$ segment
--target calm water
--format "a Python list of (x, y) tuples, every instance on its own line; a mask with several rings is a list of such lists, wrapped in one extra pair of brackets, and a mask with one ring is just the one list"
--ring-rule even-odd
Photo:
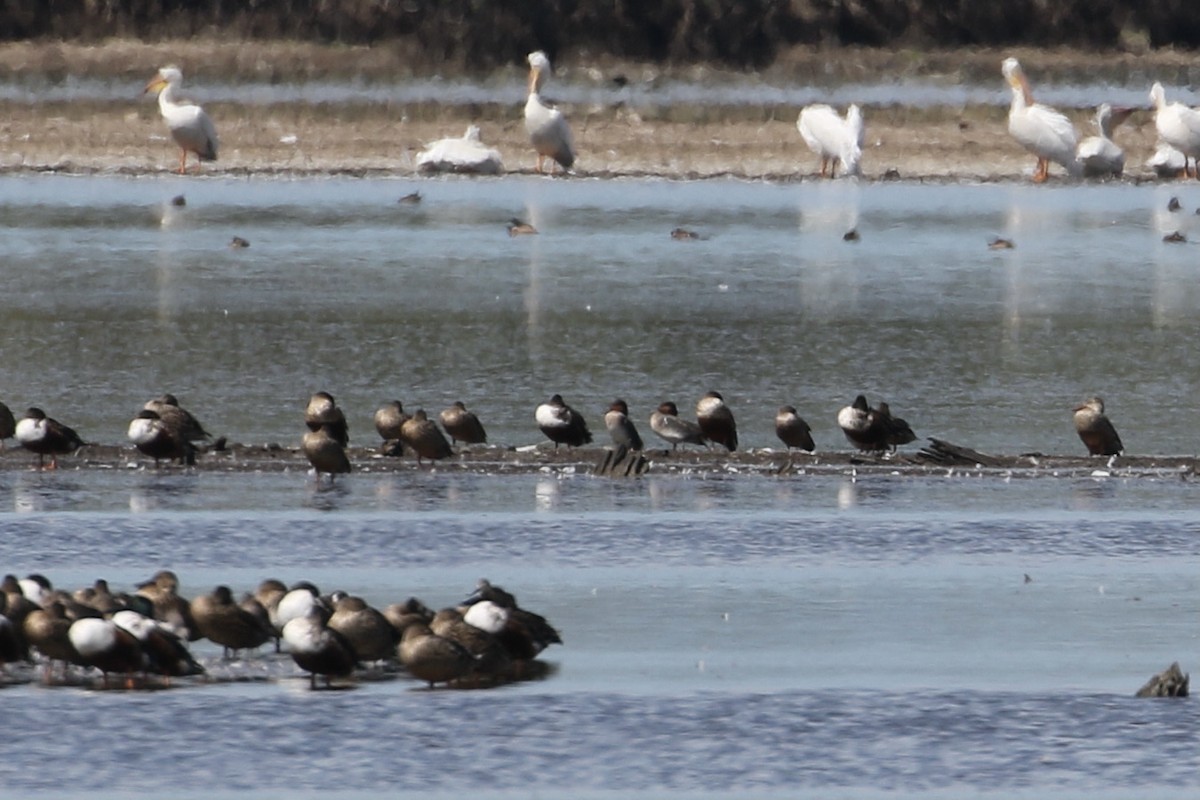
[[(121, 469), (34, 475), (6, 458), (0, 489), (0, 566), (75, 588), (102, 576), (121, 588), (170, 565), (190, 595), (224, 582), (241, 592), (268, 575), (353, 591), (380, 605), (416, 594), (435, 607), (459, 601), (485, 575), (552, 620), (567, 643), (544, 654), (556, 669), (548, 679), (486, 692), (420, 692), (408, 680), (364, 680), (353, 691), (312, 693), (286, 658), (222, 666), (212, 645), (196, 647), (213, 671), (257, 678), (147, 694), (19, 685), (0, 690), (6, 724), (0, 785), (23, 796), (376, 796), (385, 791), (449, 797), (1171, 797), (1195, 787), (1197, 705), (1131, 698), (1145, 679), (1174, 660), (1194, 669), (1200, 604), (1200, 518), (1191, 481), (1158, 479), (660, 476), (620, 483), (575, 475), (356, 474), (330, 490), (301, 474), (157, 474)], [(845, 449), (832, 417), (857, 390), (884, 396), (919, 432), (998, 452), (1079, 452), (1068, 418), (1073, 401), (1101, 391), (1131, 452), (1195, 453), (1187, 411), (1198, 389), (1191, 344), (1198, 332), (1194, 247), (1162, 244), (1162, 233), (1199, 223), (1193, 187), (1043, 187), (553, 181), (272, 180), (0, 178), (0, 260), (9, 290), (0, 295), (1, 399), (17, 409), (36, 402), (95, 441), (116, 442), (143, 399), (170, 389), (210, 427), (237, 440), (295, 442), (306, 395), (325, 387), (347, 408), (356, 442), (371, 442), (370, 412), (388, 397), (435, 409), (459, 397), (478, 410), (498, 444), (533, 444), (532, 406), (556, 390), (593, 419), (619, 393), (640, 420), (665, 396), (687, 407), (707, 388), (720, 388), (735, 410), (747, 446), (771, 446), (774, 407), (790, 401), (810, 419), (821, 448)], [(514, 214), (532, 219), (542, 235), (510, 240), (503, 224)], [(706, 241), (671, 241), (677, 224), (703, 231)], [(1014, 238), (1015, 251), (988, 251), (993, 235)], [(394, 201), (417, 187), (426, 199), (415, 209)], [(1183, 215), (1164, 211), (1172, 193), (1185, 203)], [(249, 250), (225, 246), (235, 233), (252, 241)]]

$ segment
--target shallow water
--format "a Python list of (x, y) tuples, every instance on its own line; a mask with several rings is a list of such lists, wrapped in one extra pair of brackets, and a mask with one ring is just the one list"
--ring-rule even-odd
[[(1074, 403), (1099, 392), (1131, 453), (1195, 453), (1198, 441), (1185, 409), (1197, 392), (1191, 342), (1200, 332), (1194, 246), (1162, 243), (1164, 233), (1200, 226), (1188, 187), (947, 185), (551, 180), (282, 180), (7, 177), (0, 180), (0, 256), (16, 289), (0, 296), (0, 350), (6, 365), (3, 401), (17, 409), (36, 404), (96, 442), (121, 443), (126, 423), (144, 399), (170, 390), (215, 433), (250, 442), (296, 442), (299, 415), (310, 392), (325, 388), (346, 409), (355, 443), (374, 441), (370, 415), (391, 397), (434, 412), (461, 398), (479, 414), (495, 443), (523, 446), (541, 438), (531, 422), (535, 405), (557, 391), (597, 429), (612, 397), (624, 396), (645, 433), (650, 409), (670, 398), (686, 412), (707, 389), (720, 390), (737, 415), (744, 447), (776, 445), (771, 421), (779, 404), (793, 404), (811, 424), (819, 449), (845, 449), (835, 413), (859, 392), (884, 400), (918, 432), (998, 453), (1080, 453), (1069, 419)], [(509, 239), (504, 226), (513, 215), (533, 221), (542, 234)], [(667, 234), (681, 224), (710, 238), (680, 242)], [(991, 252), (986, 245), (994, 235), (1012, 238), (1017, 249)], [(414, 208), (395, 201), (416, 188), (425, 199)], [(1182, 213), (1165, 211), (1174, 192), (1184, 201)], [(250, 240), (249, 249), (226, 247), (234, 234)], [(187, 207), (168, 205), (181, 192)], [(855, 228), (861, 241), (842, 241)]]
[[(1133, 700), (1136, 688), (1175, 659), (1193, 668), (1200, 592), (1195, 484), (1179, 478), (1045, 478), (707, 474), (608, 481), (549, 468), (540, 474), (483, 475), (444, 470), (356, 474), (321, 488), (302, 472), (162, 474), (127, 468), (25, 472), (26, 456), (6, 456), (0, 475), (0, 565), (76, 588), (103, 576), (122, 589), (166, 566), (179, 572), (188, 596), (224, 582), (240, 593), (269, 576), (353, 591), (380, 605), (417, 595), (434, 607), (458, 602), (485, 575), (552, 620), (566, 643), (547, 650), (548, 678), (488, 691), (423, 691), (405, 678), (368, 677), (348, 691), (314, 692), (285, 656), (223, 664), (210, 643), (195, 650), (219, 680), (154, 693), (11, 685), (0, 690), (8, 731), (6, 742), (0, 784), (25, 796), (375, 796), (382, 791), (480, 797), (1169, 797), (1195, 785), (1195, 703)], [(687, 408), (707, 388), (720, 388), (736, 412), (746, 446), (775, 446), (770, 419), (780, 402), (796, 404), (824, 449), (846, 449), (832, 417), (859, 390), (888, 400), (918, 431), (993, 452), (1079, 452), (1069, 410), (1082, 395), (1102, 391), (1129, 450), (1196, 452), (1186, 410), (1197, 389), (1191, 354), (1197, 320), (1193, 246), (1163, 244), (1162, 233), (1195, 224), (1189, 188), (543, 180), (289, 180), (64, 178), (0, 177), (0, 258), (13, 289), (0, 295), (3, 400), (16, 408), (37, 403), (93, 440), (116, 443), (143, 399), (171, 390), (211, 428), (238, 441), (296, 443), (307, 394), (325, 387), (346, 407), (356, 443), (372, 442), (370, 412), (385, 398), (434, 409), (460, 398), (479, 411), (498, 445), (536, 443), (532, 406), (557, 390), (593, 421), (615, 393), (627, 398), (639, 423), (666, 396)], [(531, 218), (543, 234), (510, 240), (503, 225), (513, 214)], [(677, 224), (697, 228), (710, 238), (680, 243), (667, 235)], [(1016, 250), (988, 251), (992, 235), (1014, 238)], [(416, 188), (425, 198), (416, 209), (395, 201)], [(1165, 212), (1169, 193), (1179, 193), (1185, 214)], [(250, 249), (228, 249), (233, 234), (250, 239)]]

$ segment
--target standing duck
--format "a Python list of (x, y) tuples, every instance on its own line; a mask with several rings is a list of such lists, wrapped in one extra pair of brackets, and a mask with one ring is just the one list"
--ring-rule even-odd
[(210, 117), (199, 105), (180, 99), (177, 94), (183, 80), (181, 71), (175, 66), (162, 67), (146, 86), (143, 93), (157, 92), (160, 112), (168, 127), (174, 141), (181, 148), (179, 174), (185, 174), (187, 155), (191, 151), (202, 161), (212, 161), (217, 159), (218, 141), (215, 127)]
[(307, 614), (289, 621), (282, 629), (282, 639), (297, 666), (310, 674), (310, 688), (317, 689), (317, 675), (323, 675), (328, 688), (333, 677), (344, 677), (352, 674), (357, 664), (357, 657), (352, 647), (343, 635), (327, 626), (324, 609), (314, 606)]
[(156, 413), (165, 425), (187, 443), (207, 440), (211, 438), (211, 434), (207, 432), (197, 418), (187, 410), (181, 407), (175, 395), (167, 392), (159, 397), (146, 402), (142, 408)]
[(11, 438), (15, 435), (16, 423), (14, 416), (8, 406), (0, 401), (0, 449), (5, 448), (5, 440)]
[(312, 395), (305, 411), (305, 423), (310, 431), (316, 432), (323, 426), (328, 426), (328, 432), (343, 448), (349, 445), (348, 426), (344, 415), (332, 395), (323, 390)]
[(633, 451), (642, 451), (644, 447), (643, 442), (634, 424), (630, 418), (627, 404), (624, 400), (617, 398), (610, 406), (604, 417), (605, 426), (614, 444), (619, 447), (623, 446)]
[(456, 401), (452, 406), (440, 412), (439, 417), (441, 423), (446, 432), (451, 437), (452, 443), (461, 442), (468, 444), (481, 444), (487, 442), (487, 436), (484, 428), (476, 415), (467, 409), (462, 401)]
[(1123, 444), (1113, 425), (1106, 415), (1104, 401), (1099, 397), (1091, 397), (1075, 408), (1073, 412), (1073, 419), (1076, 432), (1087, 448), (1090, 455), (1120, 455), (1123, 451)]
[(416, 453), (419, 466), (423, 458), (437, 460), (451, 457), (453, 453), (451, 446), (435, 423), (429, 419), (424, 409), (418, 409), (411, 418), (403, 423), (401, 430), (401, 440)]
[(476, 657), (463, 645), (451, 639), (434, 634), (426, 623), (419, 621), (412, 621), (405, 626), (398, 649), (399, 660), (414, 677), (427, 683), (431, 690), (436, 683), (451, 683), (470, 674), (476, 663)]
[(339, 436), (339, 428), (333, 424), (321, 424), (317, 429), (306, 432), (302, 438), (301, 448), (316, 472), (318, 483), (322, 473), (328, 473), (332, 484), (336, 474), (343, 474), (351, 472), (351, 466), (345, 451), (345, 445)]
[(555, 445), (556, 451), (559, 444), (565, 444), (569, 447), (578, 447), (592, 442), (593, 438), (583, 417), (564, 402), (560, 394), (554, 394), (547, 403), (540, 404), (535, 411), (535, 420), (539, 428)]
[(548, 156), (565, 171), (571, 168), (576, 158), (570, 128), (563, 114), (543, 101), (539, 92), (551, 65), (544, 52), (537, 51), (528, 55), (530, 70), (527, 102), (524, 109), (525, 126), (537, 155), (536, 171), (542, 173), (544, 160)]
[(1054, 109), (1034, 102), (1029, 83), (1017, 59), (1009, 57), (1003, 61), (1002, 72), (1012, 91), (1012, 100), (1009, 113), (1008, 130), (1014, 139), (1037, 157), (1037, 166), (1033, 178), (1035, 184), (1047, 181), (1051, 160), (1061, 165), (1073, 176), (1078, 176), (1082, 169), (1081, 164), (1076, 160), (1077, 134), (1071, 122), (1066, 116)]
[(191, 602), (191, 613), (200, 634), (211, 641), (222, 646), (224, 656), (228, 658), (236, 654), (237, 650), (256, 649), (274, 637), (274, 631), (262, 619), (236, 602), (229, 587), (222, 585), (215, 588), (213, 592), (194, 597)]
[(399, 636), (382, 612), (366, 603), (361, 597), (345, 596), (338, 600), (328, 622), (329, 627), (343, 635), (351, 645), (358, 659), (364, 662), (395, 658)]
[(775, 417), (775, 429), (777, 436), (789, 450), (794, 447), (810, 452), (816, 449), (808, 423), (800, 417), (793, 406), (785, 405), (780, 408)]
[(383, 442), (383, 450), (385, 454), (401, 455), (403, 446), (401, 443), (401, 452), (397, 453), (393, 444), (401, 441), (401, 432), (403, 424), (412, 417), (405, 412), (400, 401), (393, 400), (387, 402), (376, 411), (373, 418), (374, 425)]
[(27, 410), (25, 417), (15, 425), (15, 437), (24, 448), (39, 455), (38, 469), (43, 469), (45, 455), (51, 455), (50, 469), (57, 469), (57, 455), (72, 453), (86, 444), (73, 429), (47, 416), (40, 408), (32, 407)]
[(738, 442), (736, 423), (732, 412), (725, 403), (721, 394), (715, 391), (709, 391), (698, 401), (696, 409), (698, 424), (705, 437), (714, 442), (722, 445), (729, 451), (736, 451)]
[(672, 452), (676, 449), (679, 444), (695, 444), (707, 447), (708, 443), (703, 432), (698, 424), (679, 417), (676, 403), (664, 400), (650, 416), (650, 426), (652, 431), (661, 438), (672, 444)]
[(166, 424), (159, 414), (152, 410), (142, 409), (130, 423), (127, 433), (128, 437), (140, 452), (154, 459), (156, 469), (162, 459), (177, 460), (186, 465), (194, 465), (196, 449), (192, 443), (184, 438), (174, 429)]
[(870, 407), (864, 395), (859, 394), (852, 404), (841, 409), (837, 416), (837, 422), (849, 442), (861, 450), (872, 452), (885, 450), (888, 446), (886, 427), (881, 416)]

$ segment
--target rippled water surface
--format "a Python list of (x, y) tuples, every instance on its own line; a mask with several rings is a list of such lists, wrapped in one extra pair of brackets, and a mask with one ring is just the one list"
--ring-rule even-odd
[[(349, 691), (314, 692), (288, 658), (269, 654), (225, 665), (210, 643), (195, 648), (213, 674), (242, 677), (148, 693), (16, 684), (0, 689), (6, 729), (0, 785), (23, 796), (375, 796), (390, 791), (449, 797), (1171, 797), (1192, 789), (1199, 766), (1194, 702), (1134, 700), (1134, 690), (1173, 660), (1194, 668), (1200, 603), (1200, 524), (1193, 481), (1179, 478), (1044, 478), (717, 474), (611, 481), (557, 471), (489, 476), (444, 470), (352, 474), (330, 489), (302, 474), (157, 473), (127, 468), (25, 472), (26, 455), (0, 460), (0, 566), (74, 588), (103, 576), (120, 589), (171, 566), (190, 596), (224, 582), (240, 592), (271, 576), (353, 591), (380, 605), (417, 595), (434, 607), (456, 603), (486, 575), (562, 630), (545, 679), (487, 691), (425, 691), (404, 677), (368, 675)], [(888, 400), (918, 431), (999, 453), (1078, 453), (1069, 408), (1086, 393), (1101, 392), (1129, 450), (1141, 453), (1194, 453), (1196, 262), (1192, 246), (1163, 244), (1163, 233), (1192, 226), (1200, 193), (1188, 188), (549, 181), (277, 180), (0, 177), (1, 399), (17, 409), (37, 403), (94, 442), (120, 443), (129, 417), (145, 398), (171, 390), (212, 429), (243, 442), (298, 441), (302, 403), (318, 387), (337, 394), (358, 444), (372, 442), (371, 411), (389, 397), (434, 409), (460, 398), (478, 410), (498, 446), (536, 443), (532, 406), (556, 390), (592, 419), (619, 393), (641, 421), (663, 397), (688, 408), (705, 389), (719, 388), (734, 409), (747, 447), (774, 446), (770, 417), (786, 401), (808, 416), (821, 449), (845, 449), (832, 417), (859, 390)], [(536, 223), (540, 236), (509, 239), (503, 226), (515, 214)], [(684, 224), (709, 238), (679, 243), (667, 234)], [(1017, 242), (1009, 252), (986, 248), (997, 234)], [(425, 199), (415, 208), (395, 201), (417, 188)], [(1183, 215), (1165, 211), (1170, 192), (1185, 202)]]

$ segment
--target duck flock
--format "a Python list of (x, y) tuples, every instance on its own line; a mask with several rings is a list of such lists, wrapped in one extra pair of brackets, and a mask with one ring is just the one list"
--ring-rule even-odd
[[(459, 400), (438, 414), (439, 425), (422, 408), (408, 415), (399, 400), (386, 402), (374, 413), (374, 426), (382, 441), (380, 451), (387, 456), (415, 455), (419, 467), (425, 460), (436, 461), (454, 456), (454, 444), (472, 445), (488, 443), (487, 433), (480, 419)], [(129, 423), (127, 437), (138, 451), (154, 460), (156, 468), (164, 460), (193, 466), (198, 452), (225, 449), (225, 438), (214, 439), (199, 421), (169, 393), (146, 402)], [(664, 401), (649, 415), (649, 429), (674, 450), (680, 445), (717, 446), (731, 452), (738, 449), (738, 429), (734, 413), (719, 392), (709, 391), (695, 404), (696, 421), (681, 417), (674, 401)], [(301, 449), (319, 478), (352, 472), (348, 454), (349, 428), (344, 412), (330, 392), (313, 393), (303, 415), (307, 431), (302, 434)], [(0, 443), (11, 437), (38, 457), (37, 468), (57, 466), (57, 456), (73, 453), (87, 444), (74, 429), (47, 416), (40, 408), (31, 407), (18, 422), (7, 406), (0, 402)], [(917, 437), (905, 419), (894, 416), (885, 401), (872, 408), (864, 395), (838, 411), (836, 421), (849, 443), (860, 451), (882, 453), (915, 441)], [(557, 394), (535, 408), (534, 423), (554, 446), (581, 447), (595, 441), (585, 418)], [(1075, 429), (1090, 455), (1121, 455), (1124, 447), (1099, 397), (1091, 397), (1072, 410)], [(615, 450), (642, 452), (646, 446), (624, 400), (613, 400), (602, 421)], [(780, 407), (774, 419), (775, 433), (786, 448), (812, 452), (816, 448), (809, 425), (790, 404)]]
[[(559, 633), (544, 617), (520, 607), (512, 594), (484, 579), (461, 603), (434, 612), (415, 597), (377, 610), (359, 597), (338, 591), (324, 596), (311, 582), (301, 581), (289, 587), (277, 579), (267, 579), (237, 600), (228, 585), (186, 600), (179, 592), (180, 582), (174, 571), (162, 570), (129, 592), (113, 591), (104, 579), (72, 592), (56, 589), (44, 575), (32, 574), (22, 579), (7, 574), (0, 585), (0, 673), (10, 680), (19, 680), (19, 665), (42, 664), (42, 682), (77, 685), (99, 671), (98, 686), (127, 688), (162, 687), (175, 678), (204, 679), (210, 668), (244, 653), (259, 659), (276, 658), (258, 650), (273, 643), (275, 652), (285, 651), (299, 668), (309, 674), (312, 688), (351, 678), (367, 664), (400, 669), (432, 688), (439, 684), (462, 688), (479, 688), (545, 676), (550, 669), (537, 657), (549, 645), (563, 643)], [(193, 657), (188, 644), (204, 639), (222, 647), (223, 657), (206, 665)]]

